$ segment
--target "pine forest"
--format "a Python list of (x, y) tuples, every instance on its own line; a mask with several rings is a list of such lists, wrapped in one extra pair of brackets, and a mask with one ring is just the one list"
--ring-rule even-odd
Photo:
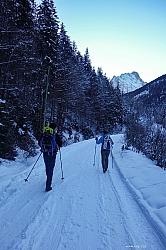
[[(166, 141), (165, 98), (166, 92), (164, 82), (162, 90), (163, 95), (160, 103), (150, 99), (147, 105), (137, 101), (133, 96), (123, 95), (119, 87), (114, 87), (100, 66), (96, 70), (91, 63), (90, 54), (88, 48), (85, 48), (85, 52), (83, 56), (77, 48), (76, 41), (71, 41), (63, 22), (60, 22), (56, 8), (53, 0), (42, 0), (41, 4), (37, 6), (34, 0), (8, 0), (0, 2), (0, 107), (0, 158), (14, 160), (18, 153), (18, 149), (22, 150), (27, 157), (36, 155), (37, 141), (41, 134), (44, 125), (51, 122), (56, 122), (58, 125), (58, 131), (62, 138), (64, 147), (72, 142), (76, 142), (85, 139), (93, 138), (103, 130), (107, 130), (111, 133), (118, 133), (126, 130), (126, 148), (131, 146), (144, 153), (150, 158), (157, 161), (158, 166), (166, 167)], [(158, 108), (160, 111), (160, 117), (158, 114)], [(151, 105), (152, 100), (155, 105)]]

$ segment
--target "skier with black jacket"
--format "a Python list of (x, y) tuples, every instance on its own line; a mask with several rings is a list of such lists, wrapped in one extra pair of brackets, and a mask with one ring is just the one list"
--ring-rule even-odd
[(43, 133), (40, 138), (39, 141), (39, 145), (41, 148), (41, 152), (43, 153), (43, 157), (46, 169), (46, 177), (47, 175), (46, 182), (46, 191), (48, 191), (52, 190), (51, 184), (52, 182), (53, 172), (55, 164), (56, 156), (58, 149), (58, 148), (62, 147), (62, 142), (59, 135), (58, 135), (56, 131), (57, 129), (57, 125), (54, 123), (50, 123), (50, 125), (45, 127), (44, 128)]
[(107, 171), (108, 167), (108, 159), (110, 152), (110, 151), (112, 148), (114, 143), (110, 135), (107, 131), (103, 131), (103, 133), (102, 138), (101, 136), (99, 140), (97, 136), (96, 139), (96, 143), (99, 144), (101, 143), (102, 144), (101, 149), (102, 166), (104, 174)]

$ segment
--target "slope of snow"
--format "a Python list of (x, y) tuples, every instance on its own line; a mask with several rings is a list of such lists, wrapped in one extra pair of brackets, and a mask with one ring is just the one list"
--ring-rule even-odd
[(113, 250), (137, 248), (155, 250), (164, 250), (166, 245), (165, 234), (166, 236), (166, 198), (165, 194), (166, 172), (158, 167), (144, 156), (128, 150), (121, 153), (121, 147), (123, 143), (123, 135), (116, 135), (112, 137), (115, 143), (113, 151), (113, 168), (112, 165), (112, 158), (109, 159), (109, 170), (104, 175), (101, 168), (100, 146), (96, 146), (96, 157), (94, 157), (95, 147), (95, 141), (94, 139), (76, 143), (61, 149), (62, 156), (63, 170), (65, 179), (61, 181), (61, 164), (59, 154), (57, 156), (57, 160), (53, 180), (53, 190), (47, 193), (44, 191), (45, 185), (45, 171), (42, 156), (39, 160), (29, 178), (28, 182), (24, 181), (38, 156), (27, 161), (11, 163), (2, 160), (0, 176), (0, 189), (1, 193), (0, 202), (0, 212), (1, 216), (0, 221), (0, 250), (40, 250), (65, 250), (98, 250)]
[(137, 72), (133, 72), (131, 73), (126, 73), (122, 74), (119, 76), (115, 76), (111, 79), (111, 83), (112, 83), (114, 87), (116, 87), (118, 86), (122, 92), (123, 94), (124, 92), (124, 94), (135, 90), (141, 87), (146, 84), (140, 77), (138, 73)]

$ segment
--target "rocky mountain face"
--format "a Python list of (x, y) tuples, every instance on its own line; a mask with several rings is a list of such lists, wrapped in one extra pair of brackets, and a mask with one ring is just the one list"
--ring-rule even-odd
[(127, 144), (132, 146), (136, 148), (139, 152), (143, 152), (147, 157), (156, 162), (156, 165), (166, 169), (166, 74), (165, 74), (150, 82), (142, 87), (131, 92), (127, 93), (123, 95), (123, 103), (124, 123), (126, 128), (126, 132)]
[(156, 105), (160, 106), (166, 103), (166, 74), (165, 74), (152, 81), (145, 85), (131, 92), (126, 94), (123, 99), (127, 99), (132, 100), (136, 102), (145, 106), (148, 105), (151, 107)]
[(137, 89), (145, 85), (146, 83), (142, 80), (137, 72), (134, 72), (130, 73), (126, 73), (122, 74), (119, 76), (115, 76), (111, 79), (111, 83), (112, 83), (114, 87), (116, 87), (118, 86), (123, 94), (128, 93)]

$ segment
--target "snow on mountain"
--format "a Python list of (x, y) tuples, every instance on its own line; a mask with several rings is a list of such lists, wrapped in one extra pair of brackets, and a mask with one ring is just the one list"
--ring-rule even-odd
[(119, 76), (114, 76), (111, 80), (111, 82), (115, 88), (116, 87), (119, 86), (120, 89), (124, 94), (135, 90), (145, 85), (146, 83), (142, 80), (137, 72), (133, 72), (131, 73), (126, 73), (122, 74)]
[(60, 155), (57, 153), (57, 161), (55, 166), (52, 186), (53, 190), (49, 192), (45, 192), (45, 170), (42, 157), (41, 156), (29, 178), (28, 182), (23, 181), (31, 170), (38, 156), (25, 160), (17, 159), (16, 162), (1, 161), (0, 182), (0, 190), (1, 194), (0, 199), (0, 250), (66, 250), (85, 250), (138, 249), (163, 250), (166, 245), (166, 198), (165, 193), (166, 175), (166, 171), (156, 166), (155, 163), (145, 157), (144, 155), (128, 150), (121, 151), (123, 140), (123, 135), (114, 135), (112, 138), (114, 142), (113, 155), (113, 166), (111, 157), (109, 160), (109, 170), (104, 174), (101, 167), (100, 145), (95, 146), (95, 139), (88, 140), (70, 145), (61, 149), (63, 171), (65, 179), (61, 181), (61, 166)]

